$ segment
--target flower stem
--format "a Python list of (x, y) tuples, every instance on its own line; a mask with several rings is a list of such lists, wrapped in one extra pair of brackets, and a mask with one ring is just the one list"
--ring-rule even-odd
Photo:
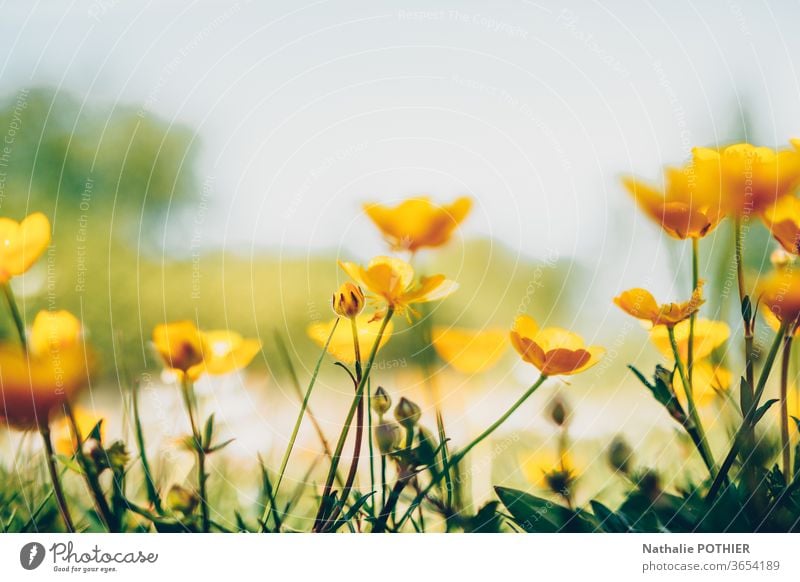
[(427, 494), (443, 477), (444, 472), (457, 465), (476, 446), (488, 437), (508, 419), (545, 381), (549, 377), (542, 374), (532, 386), (496, 421), (468, 444), (467, 446), (453, 454), (450, 458), (448, 466), (444, 467), (442, 471), (436, 474), (424, 488), (417, 494), (408, 508), (398, 523), (399, 528), (405, 521), (412, 514), (415, 509), (423, 500)]
[[(342, 492), (339, 499), (339, 503), (326, 520), (322, 527), (323, 532), (329, 524), (333, 524), (344, 506), (347, 502), (354, 483), (360, 458), (363, 439), (364, 419), (364, 399), (362, 390), (361, 395), (356, 397), (358, 401), (356, 417), (356, 429), (353, 455), (350, 466)], [(355, 389), (357, 390), (361, 382), (363, 374), (361, 363), (361, 355), (357, 324), (355, 318), (350, 318), (354, 347), (354, 352), (355, 358), (354, 362), (355, 368)]]
[(23, 350), (27, 352), (27, 341), (24, 320), (16, 302), (10, 282), (5, 282), (2, 286), (5, 298), (13, 319), (18, 336)]
[(114, 533), (119, 530), (117, 520), (110, 508), (99, 481), (97, 472), (92, 460), (86, 458), (83, 449), (84, 439), (73, 410), (70, 404), (66, 402), (65, 407), (68, 420), (77, 444), (75, 455), (83, 471), (86, 484), (93, 499), (98, 515), (106, 528), (109, 532)]
[[(282, 459), (277, 479), (273, 491), (272, 499), (277, 499), (277, 495), (290, 457), (310, 399), (321, 365), (339, 322), (337, 318), (325, 343), (322, 349), (302, 401), (301, 407), (296, 420), (285, 452)], [(261, 518), (261, 527), (262, 531), (266, 531), (267, 523), (271, 510), (272, 502), (268, 501)], [(328, 450), (327, 442), (320, 430), (321, 437), (326, 450)]]
[[(751, 433), (754, 428), (754, 418), (767, 381), (788, 326), (783, 322), (774, 339), (766, 358), (751, 405), (747, 411), (743, 411), (743, 419), (742, 424), (734, 437), (731, 447), (707, 495), (707, 501), (713, 501), (726, 478), (729, 471), (739, 452), (745, 434)], [(747, 464), (747, 458), (744, 463)]]
[(371, 350), (364, 372), (356, 390), (355, 396), (347, 415), (334, 452), (318, 510), (315, 520), (314, 530), (319, 532), (323, 524), (324, 515), (336, 472), (353, 419), (355, 415), (373, 366), (374, 361), (386, 328), (394, 313), (393, 307), (388, 307)]
[[(689, 324), (689, 328), (687, 360), (687, 371), (689, 384), (693, 386), (694, 343), (696, 312), (693, 312), (690, 317)], [(698, 287), (699, 281), (699, 240), (696, 238), (692, 238), (692, 292)]]
[(680, 354), (678, 346), (676, 341), (673, 327), (668, 326), (667, 329), (675, 361), (686, 395), (689, 414), (692, 422), (695, 426), (699, 437), (699, 443), (698, 450), (713, 479), (717, 474), (716, 464), (712, 453), (708, 445), (707, 439), (694, 401), (692, 386), (688, 379)]
[(207, 491), (206, 453), (204, 444), (197, 426), (194, 409), (194, 404), (193, 386), (191, 381), (185, 373), (182, 376), (182, 393), (185, 407), (189, 418), (192, 431), (194, 447), (198, 463), (198, 494), (200, 498), (201, 520), (201, 526), (204, 533), (208, 532), (210, 528), (209, 503), (208, 505)]
[(43, 423), (39, 428), (45, 446), (46, 460), (47, 466), (52, 483), (55, 497), (58, 508), (66, 529), (70, 534), (75, 532), (74, 523), (69, 511), (55, 463), (55, 457), (49, 425)]
[(790, 482), (792, 476), (791, 465), (791, 452), (789, 436), (788, 413), (787, 395), (789, 366), (791, 353), (793, 334), (789, 332), (784, 339), (782, 358), (780, 388), (780, 419), (783, 471), (784, 478), (787, 484)]
[[(370, 491), (374, 493), (376, 484), (375, 471), (373, 437), (373, 417), (371, 391), (371, 382), (367, 384), (367, 423), (368, 421), (367, 433), (369, 454), (370, 472)], [(370, 503), (371, 516), (375, 518), (375, 502), (373, 497)]]

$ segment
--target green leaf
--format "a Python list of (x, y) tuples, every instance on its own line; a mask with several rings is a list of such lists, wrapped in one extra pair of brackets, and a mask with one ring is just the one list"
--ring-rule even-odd
[(503, 504), (508, 510), (517, 524), (529, 533), (555, 533), (564, 531), (571, 532), (590, 532), (595, 530), (595, 526), (580, 512), (573, 511), (554, 502), (534, 496), (518, 490), (496, 486), (495, 491)]
[(205, 424), (204, 429), (202, 446), (208, 450), (211, 446), (213, 437), (214, 427), (214, 412), (208, 418)]
[(626, 533), (632, 531), (631, 527), (624, 515), (615, 513), (598, 501), (592, 500), (590, 504), (592, 508), (593, 512), (599, 523), (601, 530), (608, 533)]
[(779, 401), (777, 399), (770, 399), (757, 409), (754, 415), (752, 424), (755, 426), (769, 409), (772, 405)]

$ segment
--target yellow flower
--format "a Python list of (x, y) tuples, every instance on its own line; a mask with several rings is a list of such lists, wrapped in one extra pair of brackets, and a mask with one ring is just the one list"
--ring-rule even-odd
[[(336, 359), (346, 363), (353, 363), (355, 359), (354, 347), (351, 324), (344, 325), (340, 322), (328, 346), (328, 352)], [(371, 320), (370, 316), (360, 315), (355, 318), (362, 355), (369, 352), (377, 337), (382, 322), (375, 320)], [(307, 328), (307, 336), (320, 347), (324, 347), (325, 343), (330, 335), (331, 330), (336, 320), (332, 320), (327, 322), (310, 324)], [(382, 337), (379, 349), (383, 347), (390, 338), (393, 331), (393, 322), (389, 321)]]
[(432, 341), (437, 354), (447, 363), (461, 373), (469, 375), (475, 374), (488, 370), (498, 362), (506, 350), (507, 344), (506, 332), (498, 329), (477, 330), (449, 327), (437, 327), (432, 329)]
[(651, 293), (643, 288), (635, 288), (623, 292), (618, 296), (614, 298), (614, 303), (629, 314), (638, 319), (649, 321), (653, 326), (662, 325), (673, 327), (682, 321), (689, 319), (692, 314), (697, 312), (704, 301), (702, 294), (703, 281), (701, 280), (688, 301), (680, 303), (671, 303), (659, 305)]
[[(763, 314), (765, 321), (772, 330), (777, 332), (779, 330), (781, 322), (773, 313), (768, 307), (764, 306), (765, 307), (761, 310)], [(796, 327), (794, 331), (795, 336), (800, 336), (800, 327)]]
[(349, 282), (345, 282), (332, 297), (332, 307), (335, 313), (341, 317), (352, 318), (360, 314), (364, 307), (365, 299), (363, 292), (359, 287)]
[(38, 259), (45, 251), (50, 243), (51, 233), (50, 222), (44, 214), (36, 212), (30, 215), (21, 222), (18, 222), (8, 218), (0, 217), (0, 283), (5, 283), (12, 277), (25, 273)]
[(793, 192), (800, 181), (800, 154), (794, 149), (775, 150), (765, 147), (758, 147), (745, 143), (741, 143), (717, 149), (705, 148), (694, 148), (693, 153), (693, 160), (697, 170), (698, 190), (719, 197), (720, 204), (726, 213), (741, 214), (751, 211), (757, 213), (761, 212), (784, 196)]
[[(707, 357), (716, 349), (724, 344), (730, 336), (730, 328), (726, 323), (719, 321), (713, 321), (705, 319), (696, 319), (694, 327), (693, 352), (693, 361), (696, 362)], [(673, 353), (666, 327), (660, 326), (650, 329), (650, 337), (657, 349), (667, 358), (672, 359)], [(674, 326), (674, 333), (680, 356), (683, 361), (687, 361), (690, 324), (689, 320), (684, 320)]]
[(568, 493), (577, 478), (577, 472), (572, 457), (567, 453), (560, 455), (554, 451), (544, 448), (540, 448), (530, 453), (518, 454), (518, 460), (521, 472), (527, 481), (535, 486), (548, 489), (558, 494)]
[(765, 209), (761, 216), (774, 237), (786, 251), (795, 255), (800, 254), (800, 199), (794, 196), (783, 196), (776, 204)]
[(423, 247), (437, 247), (447, 243), (457, 227), (467, 216), (473, 203), (466, 197), (459, 198), (449, 205), (441, 206), (433, 204), (428, 197), (418, 197), (409, 199), (392, 208), (376, 203), (363, 205), (365, 212), (381, 231), (393, 250), (405, 250), (414, 252)]
[[(733, 376), (729, 370), (720, 365), (715, 365), (707, 360), (692, 364), (692, 387), (695, 404), (699, 407), (711, 404), (719, 392), (727, 390), (731, 384)], [(673, 387), (682, 402), (687, 402), (683, 384), (676, 374), (673, 380)]]
[[(73, 428), (69, 420), (66, 416), (59, 419), (52, 427), (52, 431), (54, 439), (54, 447), (57, 453), (67, 456), (71, 456), (76, 452), (77, 442), (77, 437), (73, 432)], [(105, 431), (105, 417), (79, 406), (75, 406), (73, 411), (80, 433), (84, 440), (87, 439), (93, 429), (102, 421), (100, 427), (101, 443), (103, 439)]]
[(197, 329), (191, 320), (156, 325), (153, 334), (154, 345), (167, 367), (177, 373), (186, 374), (188, 378), (194, 381), (204, 374), (220, 375), (232, 372), (246, 367), (262, 348), (260, 342), (254, 339), (246, 339), (237, 333), (226, 330), (219, 330), (204, 332)]
[(85, 384), (88, 378), (88, 357), (80, 337), (80, 324), (77, 319), (66, 311), (51, 312), (40, 312), (35, 319), (29, 338), (29, 350), (27, 354), (16, 344), (0, 344), (0, 415), (14, 427), (22, 429), (33, 428), (48, 422), (51, 414), (59, 408)]
[(458, 287), (457, 283), (446, 279), (444, 275), (436, 275), (429, 277), (421, 277), (418, 283), (414, 281), (414, 270), (410, 264), (397, 258), (381, 256), (372, 259), (366, 268), (351, 262), (339, 262), (340, 267), (353, 279), (371, 292), (400, 314), (404, 312), (407, 308), (412, 311), (410, 304), (423, 303), (441, 299), (453, 293)]
[(534, 365), (546, 376), (565, 375), (572, 375), (583, 371), (596, 364), (606, 351), (601, 347), (595, 346), (585, 347), (583, 339), (578, 335), (560, 328), (548, 328), (540, 329), (535, 321), (527, 315), (522, 315), (517, 318), (510, 335), (513, 347), (519, 353), (523, 360)]
[(697, 191), (694, 168), (691, 164), (683, 168), (668, 168), (665, 172), (665, 188), (663, 192), (644, 182), (632, 177), (623, 178), (623, 184), (633, 196), (638, 206), (652, 219), (659, 224), (671, 236), (678, 239), (701, 238), (713, 230), (724, 216), (720, 211), (719, 204), (712, 200), (702, 198)]
[(794, 325), (800, 315), (800, 272), (796, 269), (787, 268), (774, 271), (760, 282), (758, 288), (761, 302), (766, 306), (779, 321)]

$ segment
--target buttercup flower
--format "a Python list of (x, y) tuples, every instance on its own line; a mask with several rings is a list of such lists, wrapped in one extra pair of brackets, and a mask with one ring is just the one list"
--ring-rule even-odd
[(535, 321), (527, 315), (522, 315), (517, 318), (510, 335), (512, 345), (524, 361), (532, 364), (546, 376), (567, 375), (577, 374), (596, 364), (606, 351), (601, 347), (595, 346), (585, 347), (583, 339), (578, 335), (560, 328), (548, 328), (540, 329)]
[(638, 206), (652, 219), (659, 224), (671, 236), (678, 239), (701, 238), (713, 230), (724, 216), (720, 209), (719, 202), (703, 196), (697, 190), (694, 166), (690, 164), (683, 168), (668, 168), (665, 172), (665, 190), (661, 191), (642, 181), (632, 177), (623, 178), (623, 184), (633, 196)]
[(702, 191), (719, 197), (721, 207), (728, 213), (739, 214), (749, 211), (760, 213), (786, 195), (792, 193), (800, 181), (800, 153), (795, 149), (774, 150), (766, 147), (758, 147), (745, 143), (741, 143), (717, 149), (705, 148), (694, 148), (693, 159), (698, 178), (698, 191)]
[[(707, 357), (716, 349), (724, 344), (730, 336), (730, 327), (724, 322), (698, 318), (695, 322), (694, 327), (693, 352), (693, 361), (696, 362)], [(650, 338), (659, 351), (667, 358), (672, 359), (674, 356), (666, 327), (658, 326), (650, 329)], [(689, 320), (684, 320), (674, 326), (674, 333), (680, 356), (683, 361), (687, 361), (690, 324)]]
[(560, 455), (553, 451), (541, 448), (532, 453), (519, 455), (519, 463), (521, 472), (528, 482), (535, 486), (546, 488), (557, 494), (570, 493), (570, 488), (575, 482), (577, 475), (573, 460), (569, 454)]
[(795, 255), (800, 254), (800, 199), (794, 196), (784, 196), (774, 205), (764, 210), (762, 217), (765, 224), (770, 230), (773, 236), (787, 252)]
[(13, 426), (22, 429), (34, 428), (48, 422), (51, 414), (59, 408), (85, 384), (88, 377), (87, 356), (80, 338), (80, 324), (77, 319), (66, 311), (40, 312), (35, 319), (29, 338), (29, 350), (27, 354), (16, 344), (0, 344), (0, 416)]
[(381, 231), (393, 250), (405, 250), (414, 252), (423, 247), (438, 247), (448, 242), (453, 232), (469, 213), (472, 203), (468, 197), (459, 198), (449, 205), (441, 206), (433, 204), (428, 197), (417, 197), (405, 201), (393, 208), (374, 203), (364, 205), (365, 212)]
[(335, 313), (341, 317), (352, 318), (360, 314), (364, 307), (365, 303), (365, 298), (362, 290), (358, 286), (346, 281), (332, 297), (332, 306)]
[(636, 288), (625, 291), (618, 296), (614, 298), (614, 303), (629, 314), (638, 319), (649, 321), (654, 326), (663, 325), (669, 327), (674, 327), (679, 323), (690, 318), (692, 314), (697, 312), (704, 301), (702, 294), (703, 281), (701, 280), (688, 301), (680, 303), (670, 303), (659, 305), (651, 293), (643, 288)]
[(51, 231), (50, 222), (44, 214), (36, 212), (30, 215), (20, 223), (5, 217), (0, 217), (0, 283), (5, 283), (12, 277), (25, 273), (38, 259), (46, 251), (51, 239)]
[(414, 270), (410, 264), (397, 258), (380, 256), (371, 260), (366, 268), (351, 262), (340, 262), (340, 267), (352, 278), (384, 302), (398, 313), (403, 313), (407, 309), (413, 312), (410, 306), (414, 304), (429, 302), (441, 299), (453, 293), (458, 287), (457, 283), (446, 279), (444, 275), (436, 275), (429, 277), (421, 277), (417, 284), (414, 280)]
[[(694, 363), (692, 370), (692, 387), (695, 404), (699, 407), (707, 406), (712, 403), (718, 393), (727, 390), (732, 383), (733, 375), (728, 369), (721, 365), (716, 365), (707, 360)], [(686, 397), (683, 385), (677, 375), (673, 380), (673, 387), (680, 399), (686, 403)]]
[(758, 288), (761, 302), (766, 306), (779, 321), (793, 325), (797, 322), (800, 311), (800, 272), (796, 269), (783, 269), (774, 271), (760, 282)]
[(260, 342), (253, 339), (246, 339), (234, 332), (223, 330), (204, 332), (197, 329), (192, 321), (181, 321), (157, 325), (153, 332), (153, 342), (167, 367), (177, 373), (184, 374), (193, 381), (206, 373), (212, 375), (221, 375), (245, 368), (262, 348)]
[(506, 331), (496, 329), (476, 330), (448, 327), (434, 327), (432, 331), (432, 341), (437, 354), (447, 363), (461, 373), (470, 375), (485, 371), (492, 367), (499, 361), (506, 349), (507, 343)]
[[(336, 328), (328, 346), (328, 352), (336, 359), (346, 363), (354, 363), (355, 355), (352, 331), (349, 326), (345, 326), (340, 323)], [(359, 344), (363, 346), (371, 347), (376, 340), (381, 325), (381, 321), (373, 321), (368, 315), (359, 315), (355, 319), (358, 332)], [(324, 347), (336, 320), (332, 320), (322, 323), (315, 323), (308, 326), (306, 331), (309, 338), (320, 347)], [(389, 321), (383, 334), (379, 349), (383, 347), (390, 338), (393, 331), (393, 322)]]
[[(54, 439), (55, 451), (66, 456), (71, 456), (76, 452), (77, 442), (77, 435), (75, 435), (71, 423), (67, 417), (63, 417), (53, 424), (52, 431)], [(105, 421), (104, 417), (80, 406), (74, 406), (73, 413), (81, 435), (85, 440), (98, 423), (103, 422), (100, 426), (101, 442), (105, 431)]]

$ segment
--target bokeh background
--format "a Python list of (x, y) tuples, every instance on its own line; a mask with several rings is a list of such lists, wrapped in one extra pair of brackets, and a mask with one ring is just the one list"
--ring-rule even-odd
[[(557, 392), (575, 409), (570, 431), (583, 491), (613, 500), (620, 485), (605, 465), (603, 454), (614, 435), (625, 435), (644, 466), (702, 469), (667, 417), (625, 368), (628, 362), (649, 370), (660, 359), (643, 330), (613, 306), (610, 299), (622, 289), (644, 285), (666, 300), (689, 295), (690, 267), (686, 246), (667, 239), (634, 206), (618, 179), (629, 172), (657, 180), (662, 166), (686, 161), (691, 147), (745, 140), (775, 147), (800, 133), (800, 88), (793, 58), (800, 52), (797, 3), (728, 1), (627, 2), (344, 2), (135, 2), (98, 1), (5, 3), (0, 28), (0, 135), (0, 213), (19, 219), (35, 209), (47, 213), (54, 225), (54, 241), (45, 261), (13, 284), (29, 318), (41, 308), (66, 308), (81, 316), (98, 355), (98, 368), (82, 405), (106, 417), (110, 435), (128, 431), (124, 407), (132, 384), (141, 385), (145, 420), (163, 484), (184, 480), (193, 459), (174, 444), (186, 430), (177, 392), (165, 383), (148, 341), (157, 322), (189, 318), (205, 329), (228, 328), (262, 339), (264, 352), (246, 372), (201, 385), (203, 405), (236, 441), (214, 464), (210, 483), (235, 506), (251, 501), (258, 487), (256, 454), (276, 468), (299, 404), (273, 339), (281, 333), (304, 383), (319, 353), (304, 331), (310, 323), (330, 318), (329, 295), (344, 278), (335, 260), (363, 260), (386, 251), (380, 235), (360, 210), (364, 202), (394, 203), (423, 193), (442, 203), (466, 194), (475, 201), (473, 212), (448, 246), (416, 257), (420, 270), (447, 273), (462, 289), (428, 313), (438, 325), (509, 328), (516, 313), (527, 312), (544, 324), (570, 328), (609, 350), (604, 363), (569, 382), (551, 381), (476, 456), (471, 491), (476, 501), (489, 497), (491, 484), (536, 488), (519, 469), (520, 461), (554, 449), (554, 430), (542, 411)], [(499, 415), (536, 374), (509, 352), (497, 368), (476, 378), (464, 378), (435, 361), (447, 425), (456, 446)], [(431, 354), (416, 345), (413, 326), (401, 323), (383, 353), (379, 381), (394, 396), (407, 395), (423, 405), (428, 426), (434, 424), (421, 363)], [(701, 261), (711, 285), (704, 317), (729, 320), (736, 334), (735, 302), (730, 302), (731, 232), (725, 224), (702, 242)], [(328, 361), (311, 405), (332, 439), (349, 401), (347, 381)], [(301, 481), (320, 451), (313, 430), (305, 426), (289, 475)], [(748, 264), (756, 272), (773, 246), (755, 224), (748, 232)], [(724, 401), (706, 412), (725, 424)], [(2, 430), (0, 443), (9, 452), (17, 439)], [(12, 334), (11, 321), (0, 317), (0, 333)], [(736, 369), (738, 353), (719, 354)]]

